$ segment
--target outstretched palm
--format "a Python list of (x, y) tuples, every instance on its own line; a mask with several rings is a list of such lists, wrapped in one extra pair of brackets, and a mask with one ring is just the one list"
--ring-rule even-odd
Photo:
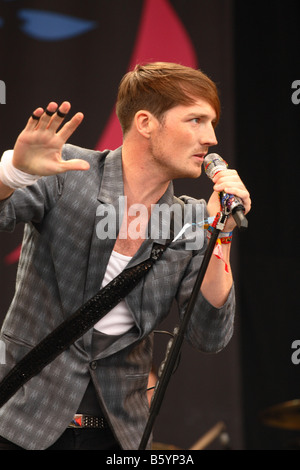
[(71, 105), (67, 102), (63, 102), (59, 107), (59, 113), (57, 113), (58, 107), (56, 103), (52, 102), (47, 107), (47, 113), (41, 107), (35, 110), (33, 116), (28, 121), (26, 126), (17, 139), (14, 149), (13, 163), (16, 168), (30, 174), (45, 176), (60, 173), (71, 170), (85, 170), (89, 169), (89, 165), (86, 161), (77, 159), (65, 161), (61, 158), (62, 147), (77, 128), (83, 120), (83, 114), (79, 112), (58, 131), (58, 129), (62, 123), (64, 118), (63, 116), (69, 112)]

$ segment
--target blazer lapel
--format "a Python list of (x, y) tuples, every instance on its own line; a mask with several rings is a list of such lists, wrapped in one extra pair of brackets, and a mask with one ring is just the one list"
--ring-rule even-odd
[[(102, 178), (99, 191), (97, 195), (97, 207), (95, 213), (88, 263), (84, 293), (84, 302), (88, 301), (100, 288), (103, 280), (108, 262), (115, 243), (115, 240), (119, 230), (119, 222), (120, 215), (119, 202), (121, 197), (123, 197), (123, 183), (122, 170), (121, 147), (116, 150), (109, 153), (105, 161)], [(86, 349), (90, 350), (92, 334), (92, 329), (84, 335), (84, 342)], [(112, 236), (105, 237), (102, 229), (106, 227), (102, 220), (110, 219), (110, 227), (108, 227)]]
[[(97, 196), (98, 203), (96, 211), (90, 249), (84, 296), (85, 301), (92, 297), (99, 289), (102, 283), (108, 261), (115, 243), (115, 239), (119, 230), (118, 224), (119, 216), (119, 201), (123, 193), (122, 165), (121, 158), (121, 147), (108, 155), (105, 162), (100, 190)], [(108, 227), (112, 236), (105, 237), (102, 228), (105, 228), (105, 219), (111, 219), (110, 227)]]

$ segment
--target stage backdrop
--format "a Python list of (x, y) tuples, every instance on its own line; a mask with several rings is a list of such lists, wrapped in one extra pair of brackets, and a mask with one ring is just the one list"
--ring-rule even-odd
[[(275, 1), (264, 7), (267, 2), (256, 1), (244, 2), (237, 0), (235, 4), (235, 38), (234, 42), (236, 79), (236, 145), (238, 166), (250, 189), (253, 201), (253, 209), (247, 236), (240, 238), (240, 249), (239, 253), (242, 336), (243, 401), (246, 447), (252, 449), (275, 449), (300, 448), (299, 406), (300, 388), (299, 257), (299, 162), (300, 150), (299, 139), (300, 117), (300, 70), (299, 55), (300, 33), (299, 27), (300, 3), (295, 1)], [(285, 420), (282, 413), (276, 420), (278, 427), (264, 425), (260, 414), (270, 407), (279, 406), (287, 412), (287, 401), (297, 405), (291, 408), (292, 414), (283, 426)], [(293, 421), (297, 429), (289, 429)]]
[[(12, 147), (34, 107), (45, 106), (51, 100), (69, 100), (72, 104), (72, 112), (83, 111), (85, 120), (71, 139), (71, 143), (94, 149), (114, 148), (121, 144), (121, 133), (114, 114), (114, 108), (118, 83), (124, 73), (136, 63), (157, 60), (175, 61), (202, 68), (218, 85), (222, 102), (222, 118), (217, 130), (219, 145), (215, 150), (227, 160), (231, 167), (237, 167), (253, 195), (254, 205), (246, 234), (236, 234), (233, 249), (233, 265), (236, 281), (238, 304), (235, 334), (229, 346), (218, 355), (203, 355), (184, 344), (179, 368), (172, 378), (154, 429), (154, 440), (186, 449), (220, 422), (225, 423), (230, 448), (282, 448), (287, 442), (286, 432), (262, 425), (258, 414), (268, 406), (297, 396), (299, 388), (297, 365), (291, 362), (291, 341), (300, 339), (299, 324), (294, 298), (297, 240), (293, 219), (296, 215), (295, 202), (289, 195), (295, 173), (290, 162), (297, 148), (297, 128), (300, 107), (291, 102), (291, 82), (300, 78), (295, 66), (297, 54), (295, 40), (299, 40), (295, 9), (283, 6), (290, 2), (273, 2), (266, 14), (261, 9), (261, 3), (223, 0), (113, 0), (57, 1), (1, 0), (0, 5), (0, 152)], [(0, 233), (0, 322), (4, 317), (14, 292), (15, 278), (23, 227), (19, 226), (13, 234)], [(204, 175), (199, 180), (175, 182), (176, 195), (189, 194), (196, 197), (209, 197), (212, 185)], [(155, 366), (161, 361), (168, 337), (156, 335)], [(163, 327), (171, 330), (177, 321), (175, 306), (170, 319)], [(220, 440), (216, 438), (208, 448), (223, 448)]]
[[(156, 60), (173, 61), (201, 68), (217, 82), (222, 96), (223, 118), (218, 130), (219, 151), (234, 164), (234, 158), (232, 36), (233, 30), (231, 1), (219, 1), (117, 0), (110, 2), (105, 0), (67, 1), (15, 1), (0, 1), (1, 80), (6, 83), (6, 104), (0, 107), (1, 137), (0, 146), (2, 151), (13, 146), (16, 137), (34, 108), (45, 105), (51, 100), (70, 100), (73, 112), (82, 111), (86, 119), (69, 142), (91, 148), (115, 148), (121, 144), (120, 130), (114, 115), (114, 108), (118, 83), (124, 73), (136, 63)], [(170, 383), (161, 411), (155, 425), (155, 440), (186, 449), (221, 420), (227, 425), (233, 447), (242, 447), (242, 437), (240, 403), (239, 356), (236, 333), (229, 347), (217, 356), (202, 355), (184, 344), (180, 366)], [(17, 262), (23, 227), (18, 227), (14, 234), (0, 234), (1, 290), (0, 314), (3, 319), (13, 294)], [(198, 181), (176, 183), (176, 193), (207, 197), (211, 189), (211, 184), (205, 176)], [(158, 334), (156, 354), (159, 363), (168, 339)], [(172, 330), (177, 319), (175, 311), (168, 328)], [(221, 446), (217, 439), (212, 445)]]

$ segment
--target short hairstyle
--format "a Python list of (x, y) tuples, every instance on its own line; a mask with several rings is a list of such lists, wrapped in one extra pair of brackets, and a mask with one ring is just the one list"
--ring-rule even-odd
[(164, 62), (154, 62), (142, 65), (138, 63), (133, 70), (125, 74), (120, 83), (119, 88), (116, 106), (116, 112), (122, 128), (123, 136), (127, 133), (131, 126), (136, 112), (143, 109), (149, 111), (159, 120), (161, 120), (165, 112), (178, 105), (190, 105), (194, 103), (197, 98), (205, 99), (214, 109), (216, 113), (216, 125), (220, 116), (220, 102), (216, 85), (209, 77), (200, 70), (174, 63)]

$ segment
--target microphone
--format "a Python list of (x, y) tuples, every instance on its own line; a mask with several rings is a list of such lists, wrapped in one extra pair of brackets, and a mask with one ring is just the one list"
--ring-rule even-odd
[[(221, 194), (221, 202), (225, 210), (226, 215), (231, 213), (237, 225), (240, 229), (246, 229), (248, 226), (248, 222), (244, 214), (245, 210), (242, 200), (238, 197), (230, 194), (228, 194), (222, 191)], [(204, 166), (206, 175), (211, 179), (220, 171), (227, 169), (227, 164), (217, 153), (213, 153), (207, 155), (204, 159)]]

